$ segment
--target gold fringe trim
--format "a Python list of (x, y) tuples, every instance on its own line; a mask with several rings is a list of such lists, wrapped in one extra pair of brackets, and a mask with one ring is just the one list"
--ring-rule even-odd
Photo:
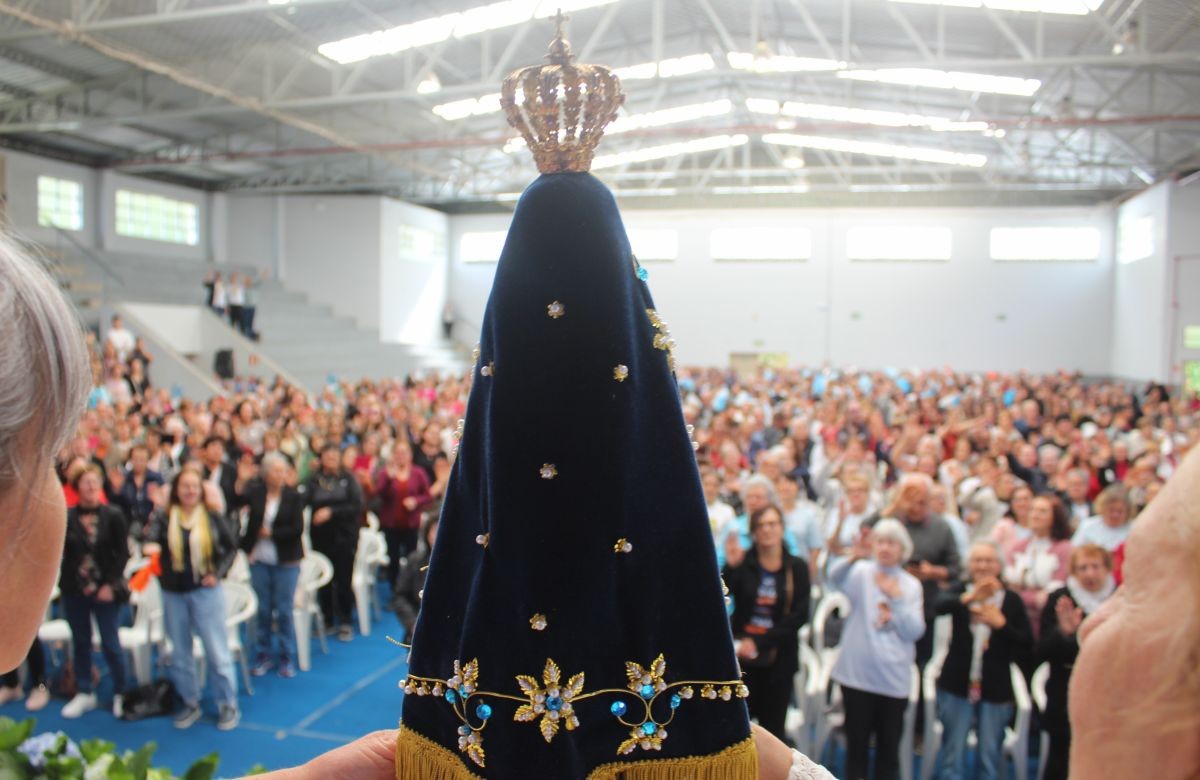
[(597, 768), (588, 775), (588, 780), (758, 780), (757, 750), (754, 741), (751, 737), (717, 753), (705, 756), (611, 763)]
[(421, 735), (416, 732), (401, 725), (397, 739), (395, 755), (396, 775), (397, 780), (480, 780), (480, 776), (469, 771), (455, 753)]
[[(719, 752), (705, 756), (611, 763), (597, 768), (588, 775), (588, 780), (758, 780), (757, 751), (752, 737)], [(481, 776), (470, 771), (452, 751), (401, 725), (396, 746), (396, 780), (480, 780)]]

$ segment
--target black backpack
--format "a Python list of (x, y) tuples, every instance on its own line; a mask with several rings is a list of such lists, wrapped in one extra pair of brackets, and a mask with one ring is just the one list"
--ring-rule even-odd
[(179, 706), (179, 697), (172, 683), (168, 680), (162, 678), (130, 690), (123, 696), (122, 719), (130, 721), (137, 721), (145, 718), (172, 714)]

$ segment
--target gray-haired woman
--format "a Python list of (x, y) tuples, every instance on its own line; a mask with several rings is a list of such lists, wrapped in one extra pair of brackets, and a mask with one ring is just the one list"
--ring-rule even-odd
[(904, 714), (911, 685), (911, 669), (916, 657), (915, 644), (925, 631), (922, 587), (920, 581), (902, 568), (913, 552), (911, 537), (899, 521), (884, 518), (870, 531), (864, 530), (850, 556), (831, 567), (828, 577), (831, 585), (846, 595), (852, 607), (844, 629), (839, 656), (831, 677), (841, 686), (845, 705), (845, 728), (847, 743), (845, 780), (865, 778), (872, 734), (876, 745), (876, 778), (896, 778), (899, 768), (898, 752)]
[(0, 237), (0, 673), (12, 670), (22, 662), (41, 621), (58, 572), (58, 564), (63, 548), (67, 513), (61, 486), (53, 473), (53, 456), (72, 435), (90, 389), (90, 374), (81, 328), (73, 311), (49, 276), (7, 239)]
[(285, 457), (276, 451), (262, 457), (261, 478), (255, 478), (253, 465), (242, 462), (238, 464), (238, 478), (235, 484), (235, 507), (249, 506), (248, 522), (239, 544), (250, 564), (252, 583), (258, 599), (257, 632), (257, 657), (253, 672), (257, 676), (265, 675), (273, 666), (273, 636), (277, 633), (280, 639), (278, 672), (283, 678), (295, 677), (296, 642), (293, 621), (292, 604), (300, 573), (300, 562), (304, 554), (302, 542), (304, 499), (298, 491), (287, 484), (290, 466)]

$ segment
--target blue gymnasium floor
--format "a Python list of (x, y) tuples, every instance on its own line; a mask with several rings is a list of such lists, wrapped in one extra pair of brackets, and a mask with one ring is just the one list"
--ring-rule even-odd
[[(0, 706), (0, 715), (19, 720), (34, 717), (37, 721), (35, 733), (62, 730), (75, 741), (98, 738), (114, 742), (121, 749), (136, 749), (151, 741), (159, 745), (152, 763), (181, 775), (193, 761), (215, 751), (221, 756), (217, 777), (238, 777), (258, 763), (271, 770), (296, 765), (375, 730), (396, 727), (403, 697), (397, 683), (406, 675), (405, 650), (388, 641), (388, 636), (400, 639), (403, 631), (394, 614), (385, 611), (382, 622), (373, 624), (371, 637), (357, 636), (350, 644), (328, 638), (329, 655), (322, 654), (314, 638), (311, 670), (287, 681), (273, 673), (252, 679), (256, 693), (251, 696), (240, 690), (241, 724), (229, 733), (215, 730), (215, 707), (209, 698), (202, 703), (206, 716), (187, 731), (175, 730), (169, 718), (152, 718), (137, 722), (117, 721), (108, 710), (98, 709), (75, 721), (63, 719), (59, 714), (65, 700), (56, 698), (40, 713), (27, 714), (22, 701)], [(111, 701), (111, 685), (106, 674), (98, 689), (102, 705)], [(47, 656), (50, 680), (55, 680), (54, 658)], [(96, 663), (104, 669), (103, 656), (95, 654)]]

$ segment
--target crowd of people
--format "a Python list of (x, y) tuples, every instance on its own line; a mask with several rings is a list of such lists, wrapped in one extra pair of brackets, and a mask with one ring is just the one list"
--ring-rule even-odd
[(851, 607), (831, 677), (840, 687), (845, 714), (847, 779), (866, 777), (871, 744), (875, 747), (875, 777), (898, 777), (898, 752), (914, 663), (922, 673), (935, 656), (934, 619), (947, 615), (950, 629), (936, 668), (936, 711), (942, 734), (933, 774), (940, 779), (964, 777), (968, 732), (976, 733), (978, 778), (998, 778), (1005, 733), (1014, 716), (1013, 664), (1028, 682), (1038, 664), (1048, 663), (1047, 704), (1038, 721), (1051, 738), (1045, 778), (1067, 778), (1071, 734), (1067, 713), (1067, 685), (1078, 649), (1077, 633), (1084, 617), (1097, 611), (1119, 585), (1125, 540), (1136, 521), (1200, 438), (1200, 405), (1195, 397), (1171, 396), (1162, 385), (1136, 389), (1064, 374), (1046, 376), (812, 372), (768, 374), (748, 383), (723, 372), (694, 370), (680, 376), (685, 417), (694, 430), (715, 544), (733, 600), (732, 627), (746, 674), (752, 715), (780, 738), (789, 702), (781, 682), (796, 672), (797, 598), (785, 579), (844, 594)]
[[(716, 551), (730, 592), (732, 628), (756, 720), (781, 738), (798, 662), (798, 631), (812, 615), (811, 595), (840, 590), (852, 604), (832, 678), (843, 690), (849, 778), (864, 777), (871, 743), (878, 777), (894, 777), (911, 667), (931, 661), (935, 617), (949, 615), (951, 629), (937, 684), (937, 715), (944, 733), (936, 764), (939, 777), (961, 776), (968, 730), (976, 731), (982, 776), (993, 777), (1014, 700), (1009, 663), (1029, 674), (1039, 662), (1049, 663), (1048, 704), (1039, 721), (1052, 739), (1047, 777), (1066, 777), (1070, 735), (1065, 700), (1081, 622), (1110, 596), (1120, 579), (1124, 537), (1200, 435), (1198, 399), (1067, 375), (967, 375), (943, 372), (766, 371), (745, 379), (725, 370), (686, 369), (678, 375), (684, 419), (692, 428)], [(116, 629), (130, 590), (124, 577), (128, 556), (158, 555), (173, 681), (185, 704), (175, 723), (186, 728), (199, 718), (192, 635), (205, 647), (221, 729), (237, 724), (237, 683), (228, 649), (219, 587), (239, 551), (246, 556), (259, 604), (253, 674), (296, 675), (296, 642), (290, 609), (304, 552), (303, 536), (332, 562), (335, 575), (318, 600), (329, 632), (353, 641), (351, 577), (360, 526), (374, 513), (386, 538), (395, 609), (410, 632), (470, 386), (467, 376), (336, 383), (313, 395), (281, 381), (240, 380), (209, 400), (177, 398), (149, 384), (146, 349), (115, 319), (104, 341), (90, 340), (97, 381), (77, 434), (59, 458), (58, 473), (71, 510), (60, 581), (63, 611), (73, 631), (78, 693), (62, 710), (69, 718), (95, 708), (89, 652), (93, 619), (118, 698), (127, 684)], [(30, 709), (47, 704), (42, 648), (36, 642), (29, 655)], [(2, 702), (24, 695), (9, 677), (0, 688)], [(215, 279), (212, 305), (233, 306)]]

